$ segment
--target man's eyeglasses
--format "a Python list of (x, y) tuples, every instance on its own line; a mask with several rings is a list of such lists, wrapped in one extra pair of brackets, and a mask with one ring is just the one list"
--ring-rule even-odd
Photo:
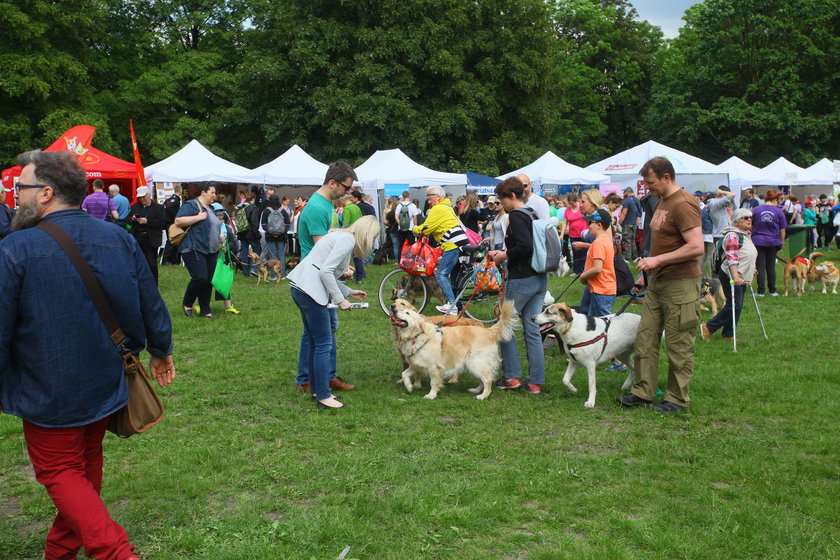
[(345, 183), (338, 182), (338, 184), (344, 188), (346, 190), (348, 190), (352, 189), (353, 186), (352, 181), (350, 185), (343, 184)]
[(40, 184), (31, 184), (17, 183), (14, 188), (16, 195), (19, 195), (21, 189), (32, 188), (44, 188), (48, 185)]

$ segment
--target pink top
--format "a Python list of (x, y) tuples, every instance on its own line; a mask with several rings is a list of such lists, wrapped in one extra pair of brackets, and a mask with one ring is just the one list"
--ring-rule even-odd
[(583, 218), (583, 213), (578, 206), (578, 210), (574, 211), (570, 208), (567, 208), (564, 218), (568, 225), (569, 237), (574, 238), (578, 238), (582, 236), (582, 234), (588, 227), (586, 222)]

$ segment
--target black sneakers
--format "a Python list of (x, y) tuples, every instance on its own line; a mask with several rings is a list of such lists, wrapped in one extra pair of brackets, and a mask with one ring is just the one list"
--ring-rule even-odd
[(680, 412), (684, 412), (687, 408), (685, 407), (669, 401), (663, 401), (663, 402), (656, 404), (652, 406), (652, 410), (662, 413)]
[(616, 402), (621, 405), (625, 407), (633, 407), (637, 406), (648, 407), (652, 405), (652, 401), (646, 400), (639, 397), (633, 394), (629, 394), (625, 395), (622, 395), (616, 398)]

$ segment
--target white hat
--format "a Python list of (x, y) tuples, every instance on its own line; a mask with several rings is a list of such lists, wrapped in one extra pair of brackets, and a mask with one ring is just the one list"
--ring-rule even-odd
[(142, 198), (149, 194), (149, 188), (145, 186), (142, 186), (137, 189), (136, 194), (136, 198)]

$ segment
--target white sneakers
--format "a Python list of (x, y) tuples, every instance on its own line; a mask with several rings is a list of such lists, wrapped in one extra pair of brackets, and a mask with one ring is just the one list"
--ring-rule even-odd
[(440, 313), (450, 315), (458, 315), (458, 310), (457, 305), (453, 303), (449, 303), (440, 306), (436, 306), (436, 308)]

